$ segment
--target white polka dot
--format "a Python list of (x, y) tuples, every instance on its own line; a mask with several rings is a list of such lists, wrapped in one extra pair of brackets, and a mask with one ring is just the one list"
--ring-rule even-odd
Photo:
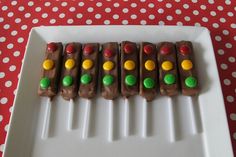
[(12, 82), (10, 81), (6, 81), (5, 83), (5, 87), (11, 87), (12, 86)]
[(2, 97), (0, 101), (1, 104), (6, 104), (8, 101), (9, 100), (5, 97)]
[(15, 65), (11, 65), (9, 68), (9, 71), (15, 71), (16, 70), (16, 66)]
[(102, 5), (102, 3), (101, 2), (97, 2), (96, 5), (97, 7), (101, 7)]
[(33, 6), (34, 4), (33, 0), (32, 2), (31, 0), (29, 3), (28, 1), (28, 6)]
[(4, 72), (0, 72), (0, 78), (4, 78), (5, 77), (5, 73)]
[(231, 113), (230, 115), (230, 119), (235, 121), (236, 119), (236, 114), (235, 113)]
[(236, 24), (234, 23), (233, 22), (230, 26), (232, 27), (230, 28), (236, 28)]
[(159, 0), (157, 1), (162, 2), (164, 0)]
[(220, 49), (217, 51), (219, 55), (224, 55), (224, 50)]
[(236, 41), (236, 36), (234, 36), (234, 40)]
[(78, 5), (79, 6), (81, 7), (84, 6), (84, 2), (79, 2)]
[(52, 10), (53, 12), (57, 12), (58, 11), (58, 7), (53, 7)]
[(44, 6), (45, 5), (47, 7), (51, 5), (51, 3), (49, 2), (45, 2)]
[(233, 17), (235, 15), (231, 12), (229, 12), (226, 14), (230, 17)]
[(128, 24), (128, 20), (123, 20), (122, 23), (123, 25), (127, 25)]
[(36, 12), (40, 12), (41, 11), (41, 7), (36, 7), (35, 10)]
[(228, 5), (232, 4), (231, 3), (231, 0), (225, 0), (225, 4)]
[(35, 24), (38, 23), (39, 20), (37, 19), (33, 19), (32, 22), (33, 23)]
[(13, 12), (9, 12), (7, 15), (9, 17), (11, 17), (15, 14)]
[(80, 13), (79, 13), (75, 16), (78, 18), (82, 18), (84, 16)]
[(42, 16), (42, 18), (47, 18), (48, 16), (48, 14), (47, 13), (43, 13)]
[(17, 4), (17, 1), (13, 1), (12, 0), (11, 5), (13, 5), (13, 6)]
[(22, 43), (24, 40), (25, 39), (21, 37), (17, 39), (18, 44), (19, 43)]
[(194, 24), (194, 26), (199, 27), (201, 27), (201, 24), (197, 22)]
[(206, 6), (205, 5), (201, 5), (200, 7), (202, 10), (206, 10)]
[(0, 115), (0, 123), (3, 119), (3, 117), (4, 116)]
[(69, 10), (70, 12), (74, 12), (76, 10), (75, 7), (70, 7)]
[(167, 3), (166, 6), (167, 8), (171, 8), (172, 6), (172, 4), (171, 3)]
[(104, 23), (105, 25), (109, 25), (110, 23), (110, 21), (109, 20), (105, 20)]
[(10, 27), (10, 25), (8, 24), (6, 24), (2, 27), (5, 29), (9, 29)]
[(211, 25), (215, 28), (219, 28), (219, 24), (215, 23), (214, 23)]
[(207, 17), (203, 17), (202, 20), (204, 22), (208, 22), (208, 18)]
[(143, 9), (140, 9), (141, 14), (142, 13), (146, 13), (146, 9), (145, 8), (141, 8)]
[(197, 3), (199, 1), (197, 0), (192, 0), (193, 3)]
[(50, 24), (53, 24), (57, 21), (54, 19), (50, 19), (49, 23), (50, 21)]
[(216, 16), (216, 12), (215, 11), (211, 11), (210, 14), (212, 16)]
[(232, 72), (232, 77), (236, 78), (236, 71), (234, 72)]
[(26, 18), (32, 17), (31, 16), (31, 14), (29, 13), (27, 13), (23, 16)]
[(114, 3), (113, 6), (115, 7), (119, 7), (121, 5), (118, 3)]
[(161, 7), (159, 10), (158, 8), (158, 13), (162, 14), (163, 12), (164, 14), (164, 11)]
[(100, 19), (101, 18), (101, 14), (96, 14), (95, 17), (96, 19)]
[(122, 13), (128, 13), (129, 10), (126, 8), (125, 7), (122, 11), (124, 12)]
[(161, 25), (165, 25), (164, 21), (159, 21), (158, 24)]
[(231, 83), (232, 82), (228, 79), (224, 79), (224, 81), (223, 81), (225, 85), (229, 86)]
[(222, 6), (218, 6), (217, 8), (219, 11), (223, 11), (223, 7)]
[(215, 35), (215, 40), (217, 41), (221, 41), (223, 39), (221, 37), (217, 35), (216, 37)]
[(9, 129), (9, 124), (7, 124), (8, 125), (5, 125), (4, 129), (7, 133)]
[(150, 8), (154, 8), (155, 5), (153, 3), (149, 3), (148, 6)]
[(234, 102), (234, 97), (230, 95), (226, 97), (227, 101), (231, 103), (232, 102)]
[(66, 16), (64, 15), (66, 14), (63, 13), (59, 14), (60, 19), (61, 18), (64, 18)]
[(15, 23), (20, 23), (21, 21), (21, 19), (20, 18), (16, 18), (15, 21)]
[(119, 15), (118, 14), (114, 14), (113, 17), (113, 19), (119, 19)]
[[(13, 106), (12, 105), (9, 109), (9, 111), (11, 114), (13, 110)], [(14, 95), (16, 95), (15, 91), (17, 90), (14, 90)]]
[(220, 66), (222, 67), (220, 68), (224, 70), (228, 69), (228, 68), (227, 64), (222, 63)]
[(105, 8), (105, 12), (108, 13), (112, 12), (111, 11), (111, 9), (109, 8)]
[(92, 20), (91, 19), (87, 19), (86, 22), (86, 24), (90, 25), (91, 23), (92, 25)]
[(228, 58), (229, 62), (234, 63), (235, 61), (235, 57), (232, 57), (232, 56)]
[(18, 32), (15, 30), (11, 32), (12, 37), (13, 36), (17, 35)]
[(226, 19), (224, 18), (220, 18), (220, 22), (225, 23), (226, 21)]
[(184, 17), (185, 21), (190, 21), (190, 17), (188, 16), (186, 16)]
[(140, 23), (142, 25), (146, 25), (147, 22), (145, 20), (141, 20)]
[(21, 6), (17, 9), (20, 11), (24, 11), (25, 8), (22, 6)]
[(189, 5), (188, 4), (184, 4), (183, 7), (184, 9), (188, 9), (189, 7)]
[(4, 20), (1, 16), (0, 18), (0, 22), (3, 22)]
[(131, 19), (137, 19), (137, 15), (135, 14), (133, 14), (129, 17), (131, 17)]
[(8, 63), (10, 59), (8, 58), (10, 57), (7, 57), (3, 58), (2, 62), (3, 60), (3, 63)]
[(214, 4), (214, 0), (208, 0), (208, 3), (213, 4)]
[(177, 26), (183, 26), (183, 23), (179, 21), (175, 24), (177, 24)]
[(173, 20), (173, 17), (169, 15), (165, 18), (168, 18), (166, 19), (170, 21)]
[(67, 2), (63, 2), (62, 1), (61, 6), (65, 7), (63, 6), (67, 6)]
[(229, 35), (229, 31), (227, 30), (223, 30), (223, 34), (225, 35)]
[(152, 20), (156, 19), (155, 18), (155, 17), (152, 13), (150, 16), (149, 14), (149, 19)]
[(131, 7), (133, 8), (137, 7), (137, 4), (135, 3), (131, 3)]
[(72, 24), (74, 22), (73, 19), (68, 19), (67, 22), (68, 24)]
[(7, 45), (8, 50), (9, 49), (11, 49), (15, 46), (11, 43)]
[(3, 152), (5, 147), (5, 144), (1, 144), (0, 147), (0, 152)]
[(5, 42), (6, 40), (6, 38), (4, 37), (0, 37), (0, 42)]
[(90, 7), (86, 10), (89, 12), (93, 12), (95, 10), (91, 7)]
[(227, 43), (225, 44), (226, 48), (232, 48), (232, 44), (231, 43)]
[(179, 9), (177, 9), (176, 8), (175, 13), (179, 15), (180, 14), (183, 12)]
[(16, 57), (18, 57), (20, 54), (20, 52), (18, 51), (16, 51), (12, 54)]
[(2, 9), (4, 11), (5, 11), (9, 8), (7, 6), (3, 6)]

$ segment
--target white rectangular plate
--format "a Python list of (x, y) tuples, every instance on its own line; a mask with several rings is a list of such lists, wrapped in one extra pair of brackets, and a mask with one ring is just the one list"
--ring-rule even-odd
[[(222, 94), (214, 54), (209, 32), (206, 28), (198, 27), (155, 26), (58, 26), (56, 27), (41, 27), (33, 28), (30, 35), (25, 56), (12, 116), (10, 122), (10, 129), (8, 133), (4, 157), (63, 157), (67, 156), (94, 157), (145, 157), (143, 156), (154, 157), (162, 156), (169, 157), (233, 157)], [(146, 41), (156, 43), (163, 41), (169, 41), (174, 42), (182, 40), (189, 40), (193, 42), (201, 92), (197, 97), (190, 97), (179, 95), (175, 97), (171, 98), (158, 95), (154, 101), (148, 104), (144, 103), (143, 98), (137, 96), (129, 100), (129, 105), (126, 105), (123, 98), (119, 98), (111, 104), (99, 96), (92, 100), (90, 107), (87, 103), (87, 99), (77, 98), (72, 105), (57, 95), (51, 105), (47, 103), (48, 99), (37, 96), (37, 89), (40, 77), (41, 65), (43, 60), (46, 43), (52, 41), (56, 41), (65, 43), (70, 42), (99, 42), (101, 43), (113, 41), (120, 42), (124, 40), (128, 40), (136, 42)]]

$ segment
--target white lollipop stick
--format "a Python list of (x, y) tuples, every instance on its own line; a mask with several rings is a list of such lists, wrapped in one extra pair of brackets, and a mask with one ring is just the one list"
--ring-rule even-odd
[(91, 100), (88, 99), (85, 107), (87, 108), (85, 108), (84, 121), (82, 129), (82, 139), (87, 139), (88, 137), (89, 132), (90, 120), (91, 105)]
[(71, 131), (73, 126), (73, 122), (74, 108), (74, 103), (73, 99), (70, 99), (68, 106), (69, 107), (68, 110), (68, 122), (67, 127), (68, 131)]
[(113, 130), (114, 125), (113, 127), (114, 123), (113, 125), (114, 121), (112, 120), (114, 120), (113, 116), (113, 112), (114, 104), (113, 100), (109, 100), (109, 104), (107, 105), (109, 105), (108, 109), (109, 107), (108, 114), (108, 141), (111, 142), (113, 141), (113, 134), (114, 128)]
[(142, 117), (142, 133), (141, 133), (143, 138), (146, 138), (147, 136), (147, 107), (148, 103), (146, 99), (145, 98), (143, 102)]
[(49, 136), (50, 123), (51, 113), (51, 104), (52, 106), (51, 98), (48, 98), (47, 101), (46, 105), (44, 118), (42, 132), (42, 139), (47, 139)]
[(170, 96), (168, 99), (169, 101), (168, 105), (169, 109), (168, 107), (169, 115), (168, 113), (169, 117), (169, 127), (170, 129), (169, 128), (170, 134), (170, 141), (172, 142), (176, 141), (176, 137), (175, 122), (174, 117), (173, 104), (174, 106), (173, 100)]
[(129, 125), (130, 120), (129, 117), (130, 119), (129, 114), (129, 102), (128, 98), (125, 98), (124, 107), (124, 137), (128, 137), (129, 135), (129, 130), (130, 132), (129, 128), (130, 130)]

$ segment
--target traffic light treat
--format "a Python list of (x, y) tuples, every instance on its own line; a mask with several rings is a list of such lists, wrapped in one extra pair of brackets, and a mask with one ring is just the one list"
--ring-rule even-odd
[(173, 43), (169, 42), (162, 42), (157, 45), (158, 52), (157, 56), (159, 68), (159, 75), (160, 93), (161, 95), (165, 95), (172, 96), (177, 94), (178, 92), (178, 77), (177, 66), (176, 53), (175, 46)]
[(109, 99), (111, 100), (116, 98), (119, 94), (119, 80), (118, 82), (119, 76), (118, 72), (119, 64), (119, 47), (118, 43), (114, 42), (110, 42), (102, 45), (102, 62), (101, 73), (102, 79), (101, 90), (101, 94), (105, 99)]
[(47, 44), (45, 55), (42, 65), (42, 73), (40, 79), (38, 91), (38, 93), (40, 96), (44, 96), (49, 97), (51, 98), (57, 94), (58, 90), (58, 82), (60, 78), (60, 70), (61, 64), (63, 47), (61, 42), (57, 43), (52, 42)]
[(64, 99), (69, 100), (75, 98), (78, 94), (77, 95), (78, 89), (79, 77), (79, 73), (81, 54), (81, 47), (82, 47), (80, 43), (68, 43), (67, 45), (66, 43), (65, 49), (63, 55), (63, 60), (62, 67), (60, 91), (61, 94)]

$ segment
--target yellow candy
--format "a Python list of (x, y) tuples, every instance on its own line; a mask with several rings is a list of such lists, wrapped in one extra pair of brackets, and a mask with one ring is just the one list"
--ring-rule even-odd
[(150, 60), (147, 60), (145, 63), (145, 68), (149, 71), (151, 71), (155, 69), (155, 65), (154, 61)]
[(103, 65), (103, 69), (107, 71), (109, 71), (113, 69), (114, 65), (115, 64), (111, 61), (106, 61)]
[(92, 68), (93, 64), (93, 61), (89, 59), (85, 59), (82, 64), (83, 69), (87, 70)]
[(172, 62), (168, 61), (164, 61), (161, 66), (163, 70), (168, 71), (172, 69), (173, 69), (173, 65)]
[(65, 63), (65, 68), (69, 70), (72, 69), (75, 65), (75, 63), (74, 59), (67, 59)]
[(46, 59), (43, 63), (43, 68), (46, 70), (51, 70), (53, 68), (54, 64), (54, 62), (52, 60), (48, 59)]
[(126, 70), (131, 70), (135, 69), (135, 62), (131, 60), (127, 60), (126, 62), (125, 60), (124, 67)]
[(185, 70), (191, 70), (193, 66), (192, 62), (189, 60), (183, 60), (181, 64), (181, 67)]

